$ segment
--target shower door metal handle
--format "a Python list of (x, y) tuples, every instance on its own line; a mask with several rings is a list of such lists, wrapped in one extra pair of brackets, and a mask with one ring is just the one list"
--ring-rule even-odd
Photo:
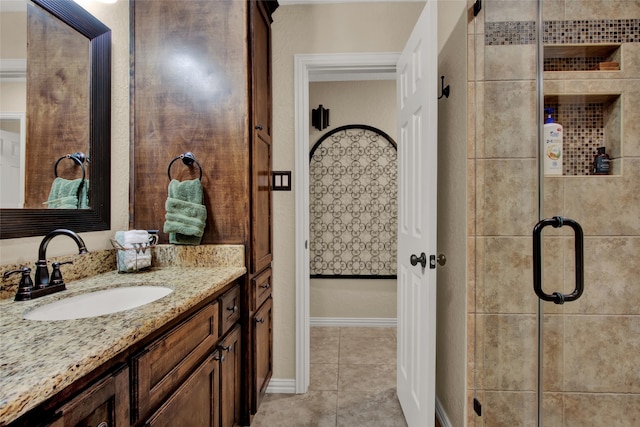
[[(533, 231), (533, 256), (534, 290), (538, 297), (545, 301), (550, 301), (556, 304), (564, 304), (564, 302), (575, 301), (582, 295), (584, 286), (583, 259), (583, 231), (580, 225), (575, 221), (571, 219), (555, 216), (556, 217), (544, 219), (537, 223)], [(560, 292), (555, 292), (551, 294), (545, 293), (542, 289), (542, 232), (543, 228), (550, 225), (555, 228), (559, 228), (565, 225), (570, 226), (574, 231), (575, 239), (575, 289), (569, 294), (564, 294)]]

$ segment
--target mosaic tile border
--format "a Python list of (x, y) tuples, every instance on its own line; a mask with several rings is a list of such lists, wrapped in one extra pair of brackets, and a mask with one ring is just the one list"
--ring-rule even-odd
[[(625, 43), (640, 42), (640, 19), (621, 19), (619, 20), (581, 20), (545, 21), (544, 28), (544, 44), (584, 44), (607, 43)], [(537, 30), (535, 21), (514, 21), (510, 22), (485, 22), (485, 45), (516, 45), (535, 44), (537, 36)]]

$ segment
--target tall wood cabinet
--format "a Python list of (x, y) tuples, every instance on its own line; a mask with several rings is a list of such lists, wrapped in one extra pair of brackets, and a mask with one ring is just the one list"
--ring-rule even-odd
[[(168, 243), (168, 236), (163, 231), (169, 177), (180, 180), (198, 178), (201, 172), (207, 219), (201, 244), (244, 244), (248, 275), (240, 291), (241, 309), (240, 353), (241, 379), (238, 408), (241, 423), (247, 425), (257, 410), (272, 373), (272, 301), (267, 310), (265, 304), (271, 298), (272, 226), (272, 191), (271, 186), (272, 156), (271, 31), (272, 15), (278, 6), (277, 1), (203, 0), (168, 0), (158, 1), (130, 0), (132, 54), (131, 111), (131, 152), (130, 227), (137, 229), (160, 229), (160, 243)], [(201, 167), (171, 161), (185, 152), (192, 152)], [(265, 286), (264, 277), (268, 277), (268, 288), (256, 288), (258, 282)], [(268, 316), (255, 316), (266, 311)]]

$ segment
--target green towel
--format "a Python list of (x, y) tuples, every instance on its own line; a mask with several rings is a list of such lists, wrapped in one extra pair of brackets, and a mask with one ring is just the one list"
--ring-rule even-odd
[(203, 200), (203, 191), (201, 181), (197, 179), (180, 182), (176, 180), (171, 180), (168, 189), (168, 197), (165, 205), (166, 211), (164, 230), (165, 233), (169, 233), (169, 240), (172, 244), (195, 245), (199, 245), (206, 225), (207, 213), (206, 207), (202, 204)]
[(68, 180), (60, 177), (56, 177), (53, 182), (47, 202), (43, 202), (51, 209), (83, 209), (88, 208), (88, 193), (89, 181), (80, 179)]

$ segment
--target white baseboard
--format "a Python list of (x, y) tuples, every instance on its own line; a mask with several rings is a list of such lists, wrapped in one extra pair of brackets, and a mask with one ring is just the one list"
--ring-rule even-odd
[(266, 393), (294, 394), (296, 393), (296, 383), (295, 379), (279, 379), (271, 378), (271, 379), (267, 388)]
[(397, 324), (397, 318), (343, 318), (309, 317), (310, 326), (320, 326), (343, 327), (395, 327)]
[(440, 401), (436, 395), (436, 397), (435, 408), (436, 416), (442, 427), (452, 427), (452, 425), (442, 406)]

